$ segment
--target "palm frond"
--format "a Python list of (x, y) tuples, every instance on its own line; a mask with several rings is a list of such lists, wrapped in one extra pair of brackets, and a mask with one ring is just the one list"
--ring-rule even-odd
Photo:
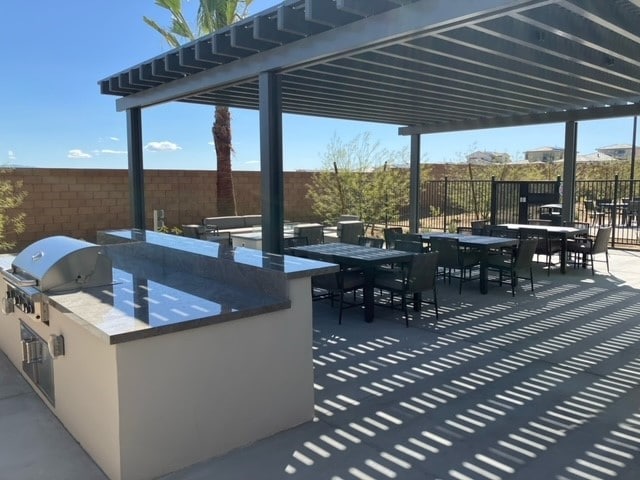
[(181, 44), (179, 40), (171, 33), (165, 29), (161, 27), (154, 21), (143, 15), (143, 21), (152, 28), (162, 35), (170, 46), (176, 48)]

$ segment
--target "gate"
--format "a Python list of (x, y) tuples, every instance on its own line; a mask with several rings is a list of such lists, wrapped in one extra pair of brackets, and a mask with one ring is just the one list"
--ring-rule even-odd
[(512, 223), (519, 223), (524, 224), (528, 223), (529, 219), (538, 218), (540, 205), (560, 203), (560, 177), (555, 182), (545, 181), (492, 181), (491, 198), (491, 224)]

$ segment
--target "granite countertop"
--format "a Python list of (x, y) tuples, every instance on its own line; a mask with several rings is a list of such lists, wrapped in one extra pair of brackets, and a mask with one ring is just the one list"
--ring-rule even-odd
[[(141, 241), (147, 244), (180, 251), (186, 251), (198, 255), (227, 261), (246, 266), (256, 267), (260, 269), (283, 273), (288, 278), (299, 278), (337, 271), (337, 265), (293, 256), (264, 253), (259, 250), (241, 247), (231, 248), (217, 242), (211, 242), (185, 237), (160, 233), (156, 232), (124, 229), (99, 232), (99, 236), (131, 242)], [(255, 235), (258, 232), (251, 232)]]
[[(47, 295), (51, 307), (64, 312), (93, 334), (110, 344), (116, 344), (291, 308), (291, 301), (288, 297), (287, 280), (336, 271), (338, 267), (334, 264), (284, 255), (264, 254), (260, 251), (246, 248), (233, 249), (217, 243), (164, 234), (131, 230), (101, 232), (106, 254), (113, 262), (113, 283), (105, 286)], [(9, 269), (15, 255), (0, 255), (0, 268)]]
[(48, 296), (51, 307), (65, 312), (95, 335), (112, 344), (120, 343), (236, 319), (289, 308), (291, 304), (290, 299), (246, 292), (224, 283), (180, 272), (146, 278), (118, 268), (113, 268), (113, 285), (89, 288), (74, 292)]

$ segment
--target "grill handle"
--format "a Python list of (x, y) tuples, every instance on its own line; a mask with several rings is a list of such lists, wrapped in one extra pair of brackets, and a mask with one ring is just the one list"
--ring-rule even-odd
[(10, 283), (16, 286), (24, 287), (31, 286), (36, 286), (38, 281), (31, 279), (26, 279), (18, 276), (7, 270), (0, 269), (0, 272), (5, 279)]

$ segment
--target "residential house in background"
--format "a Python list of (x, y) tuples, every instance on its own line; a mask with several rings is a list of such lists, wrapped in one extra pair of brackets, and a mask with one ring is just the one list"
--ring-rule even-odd
[(481, 151), (477, 151), (467, 155), (466, 158), (467, 162), (471, 164), (484, 164), (507, 163), (511, 163), (511, 156), (507, 153), (495, 152)]
[(564, 149), (556, 147), (542, 147), (526, 151), (525, 152), (525, 160), (531, 163), (540, 162), (549, 163), (561, 160), (564, 158)]
[[(632, 145), (628, 144), (615, 144), (608, 146), (602, 147), (597, 149), (598, 152), (609, 156), (617, 160), (631, 160)], [(636, 147), (636, 159), (640, 152), (640, 148)]]

